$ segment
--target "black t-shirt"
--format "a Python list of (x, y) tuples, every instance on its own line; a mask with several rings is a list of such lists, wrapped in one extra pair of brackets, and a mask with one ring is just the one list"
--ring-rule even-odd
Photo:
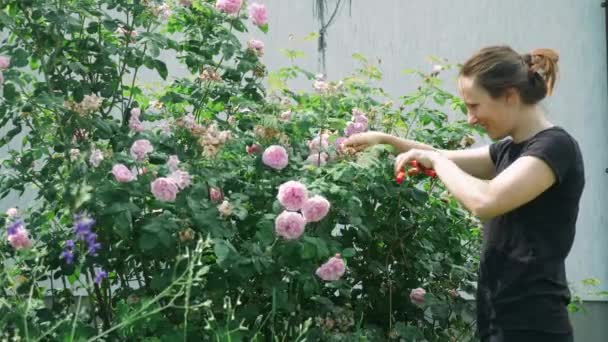
[(478, 328), (482, 338), (498, 327), (505, 330), (533, 330), (557, 333), (566, 333), (571, 331), (567, 308), (570, 298), (565, 269), (565, 260), (573, 243), (580, 198), (585, 184), (583, 160), (577, 141), (560, 127), (555, 126), (539, 132), (523, 142), (515, 143), (509, 138), (490, 144), (490, 155), (499, 174), (521, 156), (533, 156), (545, 161), (554, 173), (556, 181), (552, 186), (532, 201), (509, 212), (485, 221), (483, 229), (484, 240), (480, 266), (477, 297)]

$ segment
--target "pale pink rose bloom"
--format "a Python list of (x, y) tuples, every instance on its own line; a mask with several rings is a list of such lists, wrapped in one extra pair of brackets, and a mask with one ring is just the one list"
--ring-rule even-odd
[(261, 146), (257, 144), (251, 144), (253, 145), (246, 146), (246, 152), (249, 154), (253, 154), (257, 153), (261, 151)]
[(129, 120), (129, 127), (132, 131), (137, 133), (142, 132), (145, 130), (145, 129), (141, 121), (140, 121), (138, 117), (132, 116), (131, 116)]
[(157, 7), (157, 11), (160, 18), (164, 20), (171, 16), (172, 12), (171, 8), (165, 3)]
[(188, 172), (180, 170), (177, 170), (173, 172), (167, 177), (173, 180), (180, 190), (182, 190), (191, 185), (191, 176)]
[(249, 7), (249, 17), (255, 25), (260, 26), (267, 24), (268, 20), (267, 10), (265, 6), (265, 5), (258, 3), (252, 3)]
[(171, 155), (168, 160), (166, 166), (167, 164), (168, 169), (172, 172), (176, 171), (180, 162), (177, 155)]
[(149, 140), (145, 139), (139, 139), (134, 142), (130, 150), (131, 156), (138, 161), (142, 161), (146, 159), (147, 155), (153, 151), (153, 147)]
[(290, 120), (292, 115), (292, 112), (289, 110), (282, 112), (279, 117), (280, 120), (284, 122), (286, 122)]
[(422, 288), (415, 288), (417, 289), (412, 289), (410, 293), (410, 299), (413, 304), (419, 305), (423, 304), (425, 301), (424, 295), (425, 297), (426, 291)]
[(103, 159), (104, 159), (102, 151), (98, 149), (94, 148), (91, 152), (91, 154), (89, 160), (90, 164), (94, 167), (98, 167)]
[(130, 182), (134, 180), (136, 176), (125, 165), (121, 164), (115, 164), (112, 169), (112, 173), (117, 181), (120, 182)]
[(231, 215), (232, 215), (233, 210), (233, 206), (226, 200), (225, 200), (218, 206), (218, 210), (223, 217), (228, 217)]
[(329, 90), (329, 85), (327, 82), (320, 80), (313, 82), (313, 88), (319, 92), (324, 92), (328, 90)]
[(302, 209), (302, 213), (307, 222), (316, 222), (322, 220), (328, 213), (330, 208), (330, 204), (328, 200), (322, 196), (317, 195), (310, 198), (304, 202)]
[(318, 277), (325, 281), (335, 281), (339, 279), (344, 275), (346, 270), (344, 261), (341, 258), (340, 254), (336, 254), (335, 256), (331, 258), (325, 263), (320, 266), (315, 272)]
[(14, 207), (7, 209), (6, 214), (9, 217), (14, 217), (18, 215), (18, 209)]
[(254, 52), (257, 56), (262, 56), (264, 52), (264, 48), (265, 46), (263, 42), (259, 40), (255, 39), (250, 39), (247, 44), (249, 49)]
[(288, 211), (284, 211), (276, 217), (275, 222), (275, 233), (280, 236), (288, 240), (294, 240), (299, 238), (303, 234), (306, 222), (304, 218), (301, 214), (297, 212)]
[(141, 114), (141, 109), (137, 107), (132, 109), (131, 109), (130, 113), (132, 117), (134, 116), (138, 118)]
[(28, 235), (28, 231), (24, 228), (22, 227), (18, 227), (14, 233), (8, 236), (8, 240), (11, 245), (14, 249), (24, 249), (29, 248), (33, 245)]
[(2, 70), (7, 69), (10, 65), (10, 57), (4, 56), (0, 56), (0, 69)]
[(308, 142), (308, 146), (311, 153), (317, 153), (327, 148), (329, 144), (328, 141), (329, 136), (328, 134), (324, 134), (319, 137), (316, 137)]
[(210, 199), (210, 200), (217, 203), (222, 202), (224, 198), (222, 193), (220, 189), (213, 187), (209, 189)]
[(308, 193), (307, 189), (305, 185), (299, 182), (295, 181), (288, 181), (279, 186), (277, 198), (283, 207), (284, 207), (288, 210), (295, 211), (301, 209), (308, 197)]
[(151, 183), (151, 191), (154, 196), (161, 201), (172, 202), (176, 199), (176, 196), (179, 190), (177, 185), (172, 179), (160, 177), (156, 179)]
[(262, 156), (262, 160), (264, 164), (274, 169), (279, 170), (283, 169), (287, 166), (289, 161), (287, 151), (282, 146), (276, 145), (272, 145), (265, 150)]
[(69, 153), (70, 157), (70, 161), (74, 161), (78, 159), (80, 156), (80, 150), (76, 148), (72, 149), (70, 149)]
[(317, 166), (322, 166), (326, 164), (328, 160), (329, 156), (326, 152), (322, 152), (320, 153), (316, 153), (310, 154), (306, 160), (306, 163), (311, 164)]
[(242, 0), (218, 0), (216, 3), (216, 8), (219, 10), (228, 14), (236, 14), (240, 9), (242, 4)]

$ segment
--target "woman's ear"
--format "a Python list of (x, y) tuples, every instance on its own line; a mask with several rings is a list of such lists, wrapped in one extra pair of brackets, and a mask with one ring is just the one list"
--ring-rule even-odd
[(521, 101), (519, 92), (515, 88), (511, 87), (506, 89), (503, 96), (504, 96), (505, 104), (511, 106), (515, 105), (519, 105)]

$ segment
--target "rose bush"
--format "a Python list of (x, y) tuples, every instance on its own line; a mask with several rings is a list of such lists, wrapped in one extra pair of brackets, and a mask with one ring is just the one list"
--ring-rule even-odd
[[(0, 254), (4, 265), (0, 280), (0, 326), (5, 335), (38, 340), (315, 340), (392, 339), (441, 341), (471, 337), (470, 304), (455, 290), (470, 291), (474, 275), (478, 225), (445, 191), (435, 178), (409, 178), (397, 185), (392, 174), (393, 150), (383, 145), (356, 154), (339, 144), (345, 137), (369, 130), (387, 131), (448, 148), (459, 147), (472, 133), (462, 120), (448, 120), (448, 113), (464, 113), (462, 101), (442, 89), (438, 73), (419, 72), (420, 87), (396, 104), (380, 89), (381, 71), (358, 55), (362, 68), (343, 80), (331, 80), (293, 66), (268, 73), (262, 62), (264, 44), (260, 35), (269, 29), (265, 4), (230, 0), (202, 0), (169, 2), (112, 0), (62, 1), (0, 1), (0, 27), (8, 38), (0, 48), (3, 81), (0, 121), (7, 130), (0, 142), (3, 146), (20, 136), (19, 144), (1, 163), (0, 196), (34, 190), (37, 200), (28, 207), (7, 211)], [(158, 56), (170, 51), (191, 74), (177, 78)], [(166, 82), (153, 90), (138, 81), (142, 68), (153, 69)], [(294, 91), (287, 86), (290, 79), (303, 76), (310, 81), (311, 91)]]

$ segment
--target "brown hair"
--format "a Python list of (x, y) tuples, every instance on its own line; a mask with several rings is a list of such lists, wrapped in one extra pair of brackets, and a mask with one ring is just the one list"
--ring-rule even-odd
[(466, 77), (475, 77), (475, 82), (482, 87), (494, 98), (503, 95), (506, 89), (511, 88), (517, 89), (523, 102), (527, 104), (536, 104), (548, 95), (551, 95), (557, 77), (559, 56), (557, 52), (551, 49), (536, 49), (527, 54), (520, 55), (508, 46), (492, 46), (481, 49), (466, 61), (460, 71), (460, 75)]

